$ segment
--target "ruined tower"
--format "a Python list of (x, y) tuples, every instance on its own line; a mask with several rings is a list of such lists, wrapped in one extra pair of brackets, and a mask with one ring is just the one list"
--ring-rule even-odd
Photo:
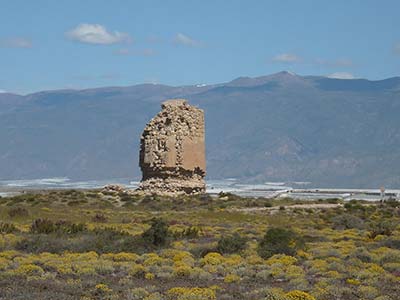
[(185, 99), (172, 99), (162, 103), (162, 109), (146, 126), (141, 137), (140, 156), (140, 167), (142, 171), (142, 180), (138, 190), (151, 193), (168, 194), (184, 193), (192, 194), (205, 192), (205, 141), (204, 114), (203, 110), (189, 105)]

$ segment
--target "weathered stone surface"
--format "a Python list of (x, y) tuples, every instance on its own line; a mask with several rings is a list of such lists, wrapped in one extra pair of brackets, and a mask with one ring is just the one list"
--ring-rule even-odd
[(140, 160), (140, 167), (142, 171), (142, 179), (139, 190), (146, 192), (166, 194), (183, 193), (191, 194), (205, 192), (205, 186), (204, 178), (206, 169), (205, 156), (204, 112), (200, 109), (189, 105), (185, 99), (172, 99), (162, 103), (162, 110), (147, 124), (141, 137)]
[(102, 190), (102, 192), (117, 193), (125, 191), (125, 190), (124, 186), (117, 184), (109, 184), (105, 186), (104, 186)]

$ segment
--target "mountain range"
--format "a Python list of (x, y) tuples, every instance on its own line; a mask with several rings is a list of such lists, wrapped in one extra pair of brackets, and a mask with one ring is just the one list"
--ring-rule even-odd
[(63, 177), (79, 180), (119, 178), (140, 178), (138, 155), (140, 136), (146, 124), (160, 109), (160, 102), (170, 98), (185, 98), (205, 111), (206, 124), (207, 174), (209, 179), (236, 178), (244, 182), (287, 181), (310, 181), (313, 186), (326, 187), (400, 187), (400, 76), (377, 81), (362, 79), (336, 79), (319, 76), (301, 76), (286, 71), (256, 78), (242, 77), (226, 83), (206, 85), (202, 84), (190, 86), (170, 86), (159, 84), (143, 84), (125, 87), (110, 87), (79, 90), (60, 90), (40, 92), (22, 96), (8, 93), (0, 93), (0, 180)]

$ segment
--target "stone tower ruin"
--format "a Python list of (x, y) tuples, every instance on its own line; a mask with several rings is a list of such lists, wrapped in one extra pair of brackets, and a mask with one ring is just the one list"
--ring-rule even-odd
[(204, 179), (206, 171), (205, 154), (205, 139), (204, 116), (203, 110), (189, 105), (185, 99), (173, 99), (162, 102), (162, 109), (146, 126), (141, 137), (140, 154), (140, 160), (139, 164), (142, 171), (142, 180), (139, 187), (140, 191), (151, 193), (166, 194), (176, 194), (180, 193), (191, 194), (201, 193), (205, 192), (205, 183)]

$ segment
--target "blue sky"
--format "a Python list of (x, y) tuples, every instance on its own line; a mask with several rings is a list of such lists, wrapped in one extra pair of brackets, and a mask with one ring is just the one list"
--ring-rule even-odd
[(0, 0), (0, 90), (24, 94), (41, 90), (123, 85), (129, 85), (147, 82), (179, 85), (226, 82), (241, 76), (260, 76), (287, 70), (303, 75), (321, 75), (346, 78), (356, 78), (381, 79), (400, 75), (400, 1), (343, 0), (339, 1), (224, 1), (220, 0), (184, 1), (109, 1), (93, 0), (43, 1)]

